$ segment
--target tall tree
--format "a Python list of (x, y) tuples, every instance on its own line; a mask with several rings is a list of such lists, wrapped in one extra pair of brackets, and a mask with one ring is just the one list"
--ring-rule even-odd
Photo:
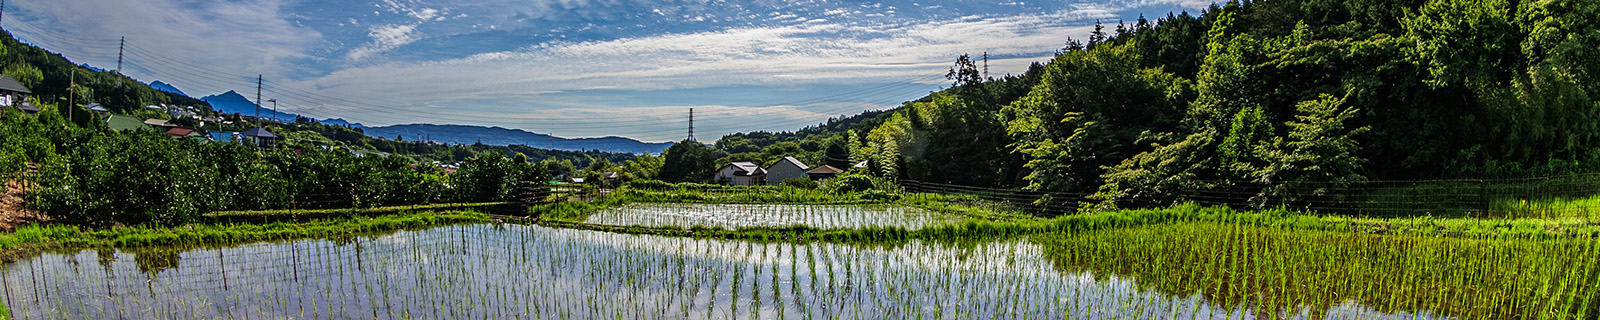
[(668, 148), (664, 154), (664, 158), (659, 177), (662, 181), (673, 182), (711, 182), (719, 165), (715, 162), (718, 157), (710, 147), (693, 140), (683, 140)]

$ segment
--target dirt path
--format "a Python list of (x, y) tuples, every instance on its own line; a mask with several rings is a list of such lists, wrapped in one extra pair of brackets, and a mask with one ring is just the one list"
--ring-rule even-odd
[(25, 209), (25, 199), (26, 187), (20, 180), (6, 180), (4, 183), (4, 193), (0, 195), (0, 230), (8, 231), (12, 230), (14, 226), (24, 223), (34, 221), (49, 220), (42, 215), (34, 211)]

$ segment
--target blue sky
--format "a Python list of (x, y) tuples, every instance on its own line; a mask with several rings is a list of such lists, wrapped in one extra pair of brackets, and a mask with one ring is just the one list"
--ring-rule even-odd
[(1187, 0), (1077, 1), (772, 1), (576, 0), (388, 0), (366, 1), (266, 0), (8, 0), (1, 25), (23, 40), (100, 68), (115, 69), (119, 36), (128, 38), (122, 70), (136, 80), (167, 82), (197, 97), (233, 90), (253, 97), (256, 74), (266, 78), (264, 99), (277, 99), (282, 110), (320, 118), (341, 118), (369, 125), (428, 123), (499, 126), (569, 137), (623, 136), (648, 141), (682, 140), (689, 108), (696, 110), (696, 136), (707, 141), (731, 132), (790, 131), (837, 116), (896, 106), (948, 85), (943, 75), (958, 54), (989, 52), (991, 74), (1021, 73), (1031, 61), (1044, 61), (1070, 37), (1084, 40), (1097, 19), (1110, 25), (1144, 15), (1153, 20), (1175, 10), (1197, 12), (1212, 2)]

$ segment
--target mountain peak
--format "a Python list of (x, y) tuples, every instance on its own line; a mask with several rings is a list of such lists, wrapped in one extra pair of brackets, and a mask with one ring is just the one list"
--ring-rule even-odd
[(348, 121), (341, 118), (331, 118), (329, 119), (318, 120), (318, 122), (327, 125), (341, 126), (345, 126), (359, 128), (366, 128), (359, 123), (353, 123)]
[(179, 95), (189, 96), (177, 88), (176, 87), (158, 80), (155, 81), (150, 83), (148, 86), (159, 91), (171, 93)]
[(213, 100), (230, 101), (243, 101), (249, 104), (251, 100), (243, 95), (233, 90), (229, 90), (229, 91), (222, 93), (201, 98), (201, 100), (209, 102)]

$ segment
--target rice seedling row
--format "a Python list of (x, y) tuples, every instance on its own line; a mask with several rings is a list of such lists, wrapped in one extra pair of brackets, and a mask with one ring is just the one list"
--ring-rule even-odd
[[(1501, 314), (1452, 307), (1451, 303), (1508, 304), (1512, 310), (1545, 310), (1543, 318), (1582, 318), (1594, 297), (1595, 271), (1587, 269), (1553, 272), (1554, 261), (1522, 266), (1495, 254), (1525, 251), (1494, 239), (1483, 239), (1482, 247), (1511, 246), (1484, 256), (1451, 249), (1406, 259), (1404, 249), (1387, 256), (1375, 249), (1394, 244), (1372, 241), (1366, 251), (1264, 231), (1273, 241), (1257, 252), (1245, 237), (1263, 235), (1239, 231), (1211, 241), (1197, 241), (1205, 227), (1174, 237), (1135, 235), (1085, 233), (1059, 242), (1016, 239), (950, 246), (914, 240), (890, 247), (819, 242), (759, 242), (632, 235), (532, 226), (476, 224), (451, 226), (372, 237), (253, 244), (228, 248), (203, 248), (170, 252), (90, 250), (49, 254), (3, 267), (6, 300), (16, 318), (324, 318), (751, 319), (840, 319), (863, 318), (936, 319), (1235, 319), (1261, 317), (1319, 319), (1409, 319), (1492, 318)], [(1243, 277), (1230, 272), (1288, 270), (1318, 255), (1366, 252), (1362, 259), (1390, 259), (1411, 267), (1447, 262), (1518, 266), (1525, 285), (1502, 296), (1475, 291), (1452, 291), (1448, 299), (1418, 294), (1427, 287), (1389, 293), (1375, 289), (1341, 297), (1301, 295), (1294, 287), (1327, 283), (1288, 277)], [(1084, 243), (1162, 248), (1225, 246), (1227, 253), (1192, 261), (1142, 251), (1120, 252)], [(1170, 269), (1170, 278), (1155, 278), (1138, 270), (1090, 263), (1096, 257), (1127, 264), (1151, 264)], [(1592, 243), (1550, 244), (1538, 257), (1583, 250), (1575, 259), (1593, 259), (1596, 250)], [(1392, 280), (1356, 277), (1372, 287), (1431, 282), (1422, 271)], [(1446, 277), (1492, 280), (1474, 268), (1425, 267)], [(1314, 265), (1301, 275), (1337, 275)], [(1301, 251), (1310, 253), (1290, 259), (1274, 256)], [(1168, 283), (1199, 283), (1205, 287), (1172, 286)], [(1306, 246), (1331, 246), (1317, 251)]]
[(730, 204), (655, 203), (632, 203), (596, 212), (587, 218), (586, 223), (607, 225), (656, 227), (671, 226), (687, 227), (698, 226), (732, 229), (744, 227), (782, 227), (800, 225), (821, 228), (896, 227), (912, 230), (928, 226), (951, 224), (961, 222), (960, 218), (909, 207), (884, 205), (798, 205)]

